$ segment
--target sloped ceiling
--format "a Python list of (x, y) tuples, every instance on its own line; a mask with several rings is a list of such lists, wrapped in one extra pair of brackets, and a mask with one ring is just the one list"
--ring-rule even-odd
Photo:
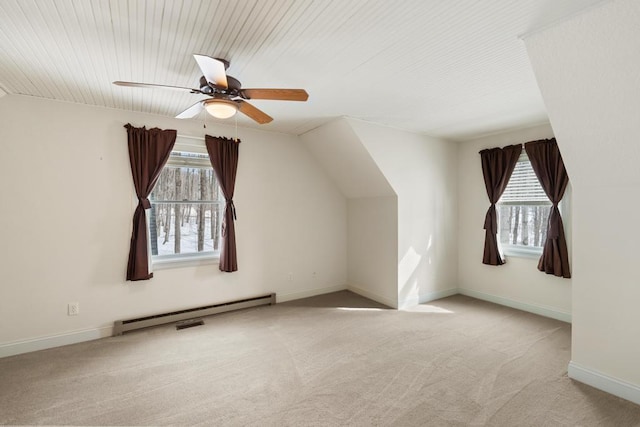
[(384, 197), (395, 196), (396, 194), (360, 139), (346, 119), (339, 119), (306, 133), (300, 137), (303, 142), (346, 197), (351, 198)]
[[(310, 94), (309, 102), (252, 101), (275, 119), (271, 124), (258, 125), (242, 115), (237, 124), (299, 135), (342, 115), (412, 131), (454, 139), (464, 139), (547, 121), (547, 115), (520, 35), (601, 2), (597, 0), (459, 0), (404, 0), (398, 3), (385, 0), (230, 0), (220, 1), (198, 0), (1, 0), (0, 5), (0, 88), (8, 93), (34, 96), (169, 116), (174, 116), (203, 96), (171, 91), (115, 87), (111, 81), (122, 80), (190, 87), (197, 87), (200, 74), (191, 53), (200, 53), (232, 61), (227, 73), (239, 79), (245, 87), (305, 88)], [(205, 112), (195, 119), (205, 120)]]

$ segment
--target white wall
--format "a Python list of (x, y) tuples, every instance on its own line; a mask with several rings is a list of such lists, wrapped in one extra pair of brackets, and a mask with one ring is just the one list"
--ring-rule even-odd
[[(201, 123), (109, 109), (9, 95), (0, 99), (0, 197), (3, 201), (0, 217), (3, 228), (3, 243), (0, 247), (0, 355), (39, 347), (40, 338), (50, 338), (42, 345), (60, 342), (51, 337), (62, 335), (67, 342), (110, 334), (113, 320), (219, 302), (275, 291), (280, 301), (346, 288), (347, 201), (295, 136), (245, 129), (238, 129), (238, 137), (242, 140), (235, 195), (239, 272), (221, 274), (216, 264), (156, 271), (151, 281), (125, 282), (125, 276), (133, 212), (136, 204), (128, 158), (125, 124), (177, 129), (179, 134), (202, 136), (204, 131)], [(234, 127), (209, 124), (206, 133), (234, 137)], [(67, 302), (80, 302), (80, 316), (67, 316)], [(293, 273), (293, 282), (286, 279)]]
[(524, 40), (555, 132), (573, 183), (573, 312), (571, 376), (640, 403), (640, 309), (640, 277), (638, 247), (640, 228), (636, 226), (640, 209), (640, 73), (640, 3), (636, 0), (620, 0), (607, 2), (560, 24), (529, 36)]
[(348, 200), (348, 286), (350, 290), (392, 307), (397, 307), (398, 299), (397, 285), (398, 271), (397, 255), (398, 237), (398, 204), (396, 196), (386, 197), (354, 198)]
[(348, 199), (348, 232), (347, 236), (348, 258), (348, 289), (374, 300), (392, 307), (397, 307), (397, 254), (398, 240), (397, 197), (384, 175), (365, 147), (347, 119), (340, 118), (319, 127), (302, 135), (301, 140)]
[(461, 143), (459, 147), (458, 162), (459, 166), (458, 221), (459, 257), (458, 272), (460, 292), (465, 294), (567, 321), (571, 319), (571, 279), (563, 279), (538, 271), (537, 267), (538, 259), (507, 256), (505, 265), (493, 266), (482, 264), (485, 233), (483, 226), (484, 220), (489, 204), (484, 183), (479, 152), (483, 149), (523, 143), (529, 141), (555, 137), (549, 124), (496, 135)]
[(378, 166), (397, 195), (398, 205), (398, 241), (397, 245), (398, 279), (398, 306), (403, 307), (457, 293), (457, 157), (458, 143), (442, 140), (356, 120), (348, 119), (350, 124)]

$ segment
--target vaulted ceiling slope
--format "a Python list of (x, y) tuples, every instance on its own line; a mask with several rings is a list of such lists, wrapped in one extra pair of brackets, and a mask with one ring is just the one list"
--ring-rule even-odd
[[(122, 80), (197, 88), (200, 74), (191, 54), (200, 53), (232, 61), (227, 73), (242, 81), (244, 87), (306, 88), (310, 95), (309, 102), (251, 101), (275, 120), (260, 128), (299, 135), (343, 115), (425, 134), (460, 140), (547, 121), (545, 109), (520, 35), (579, 12), (602, 0), (404, 0), (398, 3), (385, 0), (225, 0), (221, 1), (199, 0), (1, 0), (0, 5), (0, 89), (12, 93), (170, 116), (175, 116), (203, 96), (166, 90), (115, 87), (111, 81)], [(238, 118), (239, 126), (260, 126), (243, 116)], [(205, 112), (195, 118), (205, 121)]]

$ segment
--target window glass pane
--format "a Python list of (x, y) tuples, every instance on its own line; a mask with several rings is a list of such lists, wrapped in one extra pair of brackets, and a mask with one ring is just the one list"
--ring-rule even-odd
[(150, 197), (152, 201), (215, 201), (219, 200), (220, 194), (219, 187), (215, 178), (215, 174), (211, 168), (179, 167), (168, 165), (163, 169)]
[(497, 206), (498, 224), (498, 235), (499, 243), (504, 246), (515, 246), (540, 249), (544, 246), (546, 239), (547, 227), (551, 204), (540, 184), (528, 158), (525, 151), (523, 150), (507, 186)]
[(180, 166), (184, 166), (201, 167), (211, 169), (211, 164), (209, 158), (207, 154), (197, 153), (181, 151), (172, 151), (170, 158), (167, 165)]
[(547, 226), (550, 209), (550, 205), (498, 205), (499, 240), (502, 245), (515, 245), (531, 247), (543, 247), (546, 240)]
[(161, 256), (219, 251), (221, 222), (221, 209), (225, 203), (207, 154), (174, 151), (162, 171), (150, 197), (152, 204), (149, 221), (150, 225), (149, 230), (151, 246), (153, 256)]
[(220, 203), (153, 203), (150, 218), (150, 227), (152, 255), (157, 256), (219, 251), (220, 239), (221, 215)]

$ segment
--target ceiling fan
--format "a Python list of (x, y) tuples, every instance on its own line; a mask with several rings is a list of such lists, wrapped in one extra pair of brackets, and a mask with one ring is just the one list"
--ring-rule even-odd
[(120, 86), (133, 87), (170, 89), (205, 95), (210, 98), (201, 100), (191, 106), (176, 116), (176, 118), (183, 119), (194, 117), (203, 110), (217, 118), (223, 119), (231, 117), (238, 111), (246, 115), (260, 124), (270, 123), (274, 119), (247, 101), (253, 99), (295, 101), (307, 101), (308, 95), (304, 89), (242, 89), (240, 81), (225, 73), (229, 65), (229, 61), (198, 54), (193, 54), (195, 59), (203, 74), (200, 80), (200, 87), (197, 89), (165, 85), (119, 81), (114, 81), (113, 84)]

